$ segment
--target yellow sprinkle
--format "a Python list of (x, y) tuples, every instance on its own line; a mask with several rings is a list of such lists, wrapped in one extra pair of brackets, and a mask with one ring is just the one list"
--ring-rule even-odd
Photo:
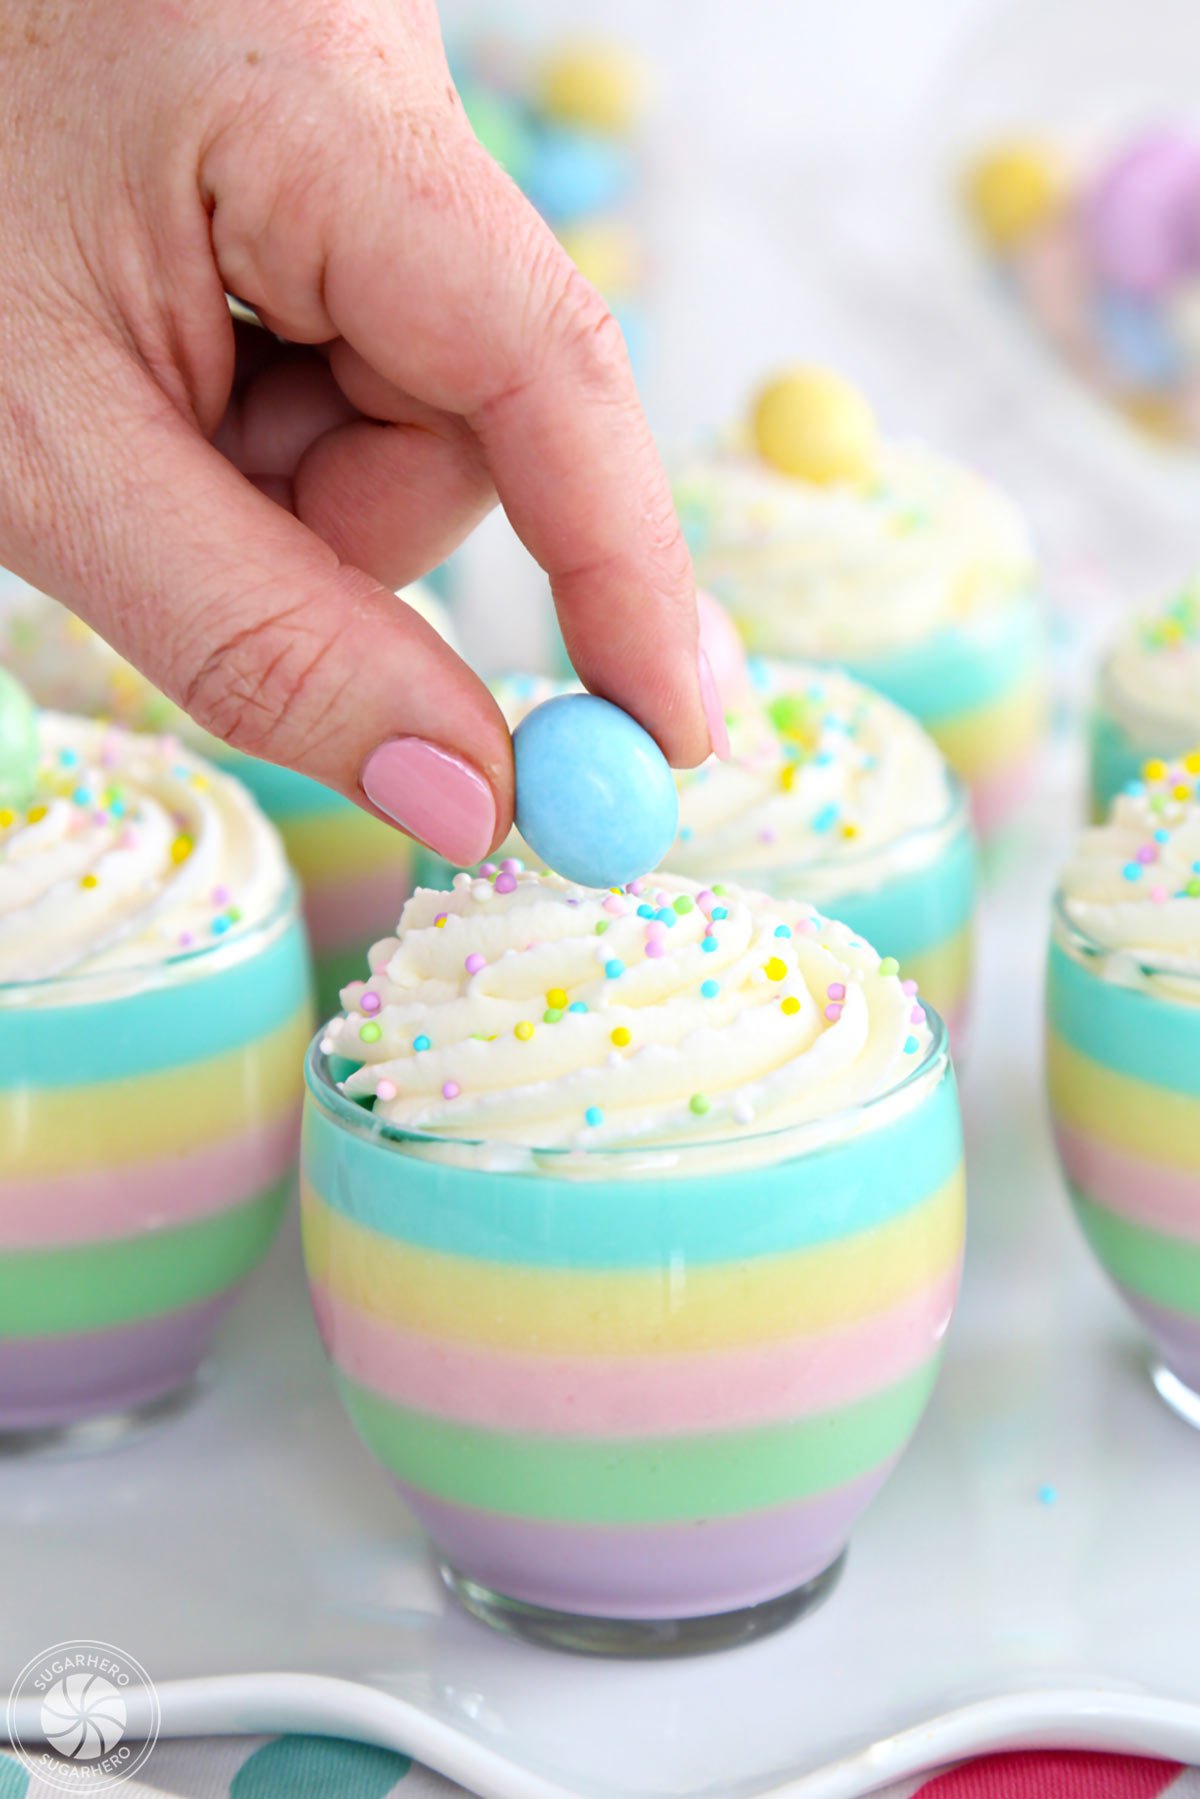
[(800, 1007), (800, 1002), (795, 996), (790, 996), (781, 1001), (781, 1009), (783, 1013), (790, 1016), (799, 1011)]
[(567, 992), (561, 988), (557, 987), (547, 991), (546, 998), (547, 1004), (551, 1009), (564, 1010), (568, 1005), (569, 1001)]
[(1143, 766), (1142, 774), (1145, 781), (1152, 782), (1163, 780), (1167, 773), (1167, 765), (1161, 759), (1150, 759)]
[(442, 915), (435, 919), (435, 928), (444, 928), (447, 922), (447, 915)]
[(27, 811), (26, 816), (27, 822), (31, 824), (36, 824), (46, 817), (47, 807), (43, 804), (36, 804)]
[(191, 785), (198, 790), (205, 790), (208, 785), (207, 778), (203, 775), (198, 773), (191, 776)]
[(796, 764), (788, 763), (782, 769), (780, 775), (780, 787), (785, 792), (791, 792), (794, 787), (797, 775)]
[(1187, 772), (1193, 775), (1200, 775), (1200, 750), (1188, 753), (1183, 759), (1183, 766)]
[(172, 862), (177, 865), (183, 863), (191, 854), (194, 846), (192, 840), (187, 835), (181, 834), (175, 838), (171, 845), (170, 854)]
[(782, 958), (776, 956), (769, 959), (764, 965), (764, 970), (770, 980), (776, 982), (783, 980), (788, 972), (787, 965)]
[(515, 1027), (514, 1033), (517, 1038), (523, 1041), (527, 1041), (532, 1038), (534, 1031), (534, 1026), (532, 1022), (528, 1021), (521, 1021)]
[(1177, 783), (1172, 790), (1172, 797), (1178, 801), (1186, 801), (1190, 799), (1192, 795), (1192, 789), (1190, 785), (1186, 783)]
[(625, 1027), (616, 1027), (611, 1034), (611, 1041), (617, 1048), (623, 1048), (631, 1042), (631, 1031)]
[(94, 873), (87, 873), (80, 878), (80, 887), (86, 889), (93, 889), (97, 887), (99, 883), (98, 878)]
[(8, 830), (15, 822), (15, 814), (10, 808), (0, 808), (0, 830)]

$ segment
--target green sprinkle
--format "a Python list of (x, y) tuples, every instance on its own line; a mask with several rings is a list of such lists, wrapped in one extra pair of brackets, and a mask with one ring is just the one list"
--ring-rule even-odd
[(606, 933), (609, 927), (607, 921), (601, 920), (596, 923), (594, 929), (594, 935), (601, 936)]
[(563, 1016), (563, 1010), (558, 1008), (549, 1008), (543, 1014), (543, 1022), (547, 1024), (553, 1024), (559, 1022)]
[(361, 1041), (368, 1043), (378, 1041), (382, 1034), (381, 1027), (377, 1022), (370, 1021), (361, 1026), (358, 1033)]
[(675, 913), (681, 916), (688, 914), (694, 909), (694, 900), (686, 894), (680, 894), (673, 902), (673, 909)]
[(896, 958), (888, 956), (881, 959), (879, 966), (879, 974), (885, 977), (895, 976), (899, 971), (899, 964)]
[(693, 1114), (701, 1116), (707, 1113), (710, 1109), (710, 1100), (703, 1093), (697, 1093), (692, 1095), (689, 1101), (689, 1107)]

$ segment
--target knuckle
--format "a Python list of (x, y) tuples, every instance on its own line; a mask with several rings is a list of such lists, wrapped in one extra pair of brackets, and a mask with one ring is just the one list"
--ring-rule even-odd
[(612, 312), (597, 290), (564, 258), (565, 268), (559, 269), (556, 287), (552, 289), (546, 324), (580, 368), (586, 380), (598, 390), (622, 397), (632, 389), (632, 380), (624, 338)]
[(182, 702), (186, 711), (204, 727), (235, 749), (270, 760), (289, 760), (301, 745), (307, 754), (318, 749), (330, 729), (329, 714), (334, 701), (322, 676), (336, 646), (308, 617), (303, 604), (277, 609), (220, 634), (206, 646), (202, 661), (183, 685)]

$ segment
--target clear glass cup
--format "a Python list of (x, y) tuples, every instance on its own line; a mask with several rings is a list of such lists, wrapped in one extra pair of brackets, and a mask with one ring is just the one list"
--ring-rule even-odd
[(132, 1422), (167, 1408), (189, 1388), (241, 1283), (267, 1252), (290, 1194), (298, 1143), (302, 1058), (312, 1018), (309, 962), (296, 889), (292, 886), (262, 923), (143, 967), (0, 985), (0, 1442), (11, 1451), (66, 1433), (106, 1441)]
[(535, 1150), (447, 1141), (391, 1128), (337, 1090), (345, 1066), (310, 1048), (302, 1155), (303, 1244), (316, 1317), (341, 1397), (359, 1433), (432, 1539), (443, 1580), (469, 1610), (498, 1628), (548, 1644), (606, 1654), (685, 1653), (749, 1640), (811, 1608), (834, 1584), (854, 1522), (885, 1481), (925, 1409), (958, 1290), (964, 1223), (961, 1126), (944, 1025), (932, 1012), (933, 1043), (917, 1067), (890, 1092), (846, 1114), (750, 1138), (611, 1151)]
[(1176, 1410), (1200, 1426), (1200, 977), (1104, 947), (1071, 922), (1060, 894), (1054, 906), (1046, 996), (1047, 1073), (1050, 1108), (1059, 1159), (1077, 1218), (1095, 1255), (1152, 1342), (1154, 1385)]
[(1109, 657), (1101, 667), (1089, 727), (1089, 781), (1092, 818), (1103, 820), (1113, 799), (1130, 784), (1141, 780), (1144, 763), (1151, 758), (1173, 759), (1188, 754), (1200, 744), (1200, 718), (1192, 730), (1181, 730), (1178, 720), (1156, 718), (1151, 710), (1134, 717), (1127, 708), (1116, 701), (1112, 688)]

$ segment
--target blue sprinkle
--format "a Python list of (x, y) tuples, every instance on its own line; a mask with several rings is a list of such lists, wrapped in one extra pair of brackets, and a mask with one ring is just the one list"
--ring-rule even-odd
[(719, 994), (719, 983), (712, 979), (707, 979), (701, 984), (700, 991), (702, 996), (709, 999), (714, 998)]
[(677, 921), (677, 916), (671, 907), (662, 907), (653, 916), (669, 928), (673, 928)]
[(637, 909), (637, 916), (647, 919), (652, 919), (655, 915), (654, 908), (647, 904), (642, 902)]
[(624, 965), (621, 960), (614, 958), (605, 962), (605, 974), (608, 979), (614, 980), (620, 977), (624, 971)]
[(716, 937), (710, 934), (705, 936), (701, 941), (700, 948), (707, 953), (711, 953), (717, 949), (718, 945)]
[(786, 925), (780, 925), (775, 928), (774, 935), (777, 938), (788, 939), (792, 936), (791, 928)]
[(126, 810), (125, 801), (118, 799), (114, 799), (110, 804), (108, 810), (113, 818), (118, 819), (124, 816)]
[(1158, 828), (1153, 835), (1155, 841), (1161, 844), (1169, 843), (1170, 837), (1170, 832), (1164, 828)]
[(419, 1034), (413, 1041), (413, 1048), (415, 1052), (421, 1052), (429, 1049), (431, 1045), (429, 1037), (424, 1034)]
[(817, 752), (813, 758), (813, 762), (815, 766), (825, 766), (831, 763), (834, 759), (833, 752), (827, 749), (822, 749)]
[(72, 795), (73, 802), (80, 807), (91, 805), (93, 797), (90, 789), (82, 785), (75, 789)]
[(587, 1125), (592, 1127), (599, 1126), (603, 1121), (603, 1113), (600, 1107), (590, 1106), (585, 1111), (585, 1121)]
[(1050, 1484), (1044, 1484), (1039, 1488), (1038, 1495), (1039, 1502), (1047, 1507), (1052, 1506), (1057, 1502), (1058, 1496), (1057, 1488)]
[(904, 1054), (911, 1055), (916, 1053), (920, 1046), (918, 1040), (915, 1036), (909, 1036), (906, 1040), (904, 1046)]
[(224, 934), (230, 929), (230, 920), (224, 916), (218, 916), (213, 920), (210, 928), (212, 933), (219, 936)]
[(586, 1003), (582, 1001), (576, 1001), (569, 1004), (568, 1011), (572, 1013), (584, 1013), (588, 1011), (588, 1007)]
[(1123, 874), (1125, 879), (1132, 882), (1140, 879), (1142, 872), (1142, 866), (1136, 862), (1130, 862), (1125, 865), (1123, 869)]
[(714, 921), (725, 920), (728, 916), (728, 909), (723, 906), (713, 907), (710, 917)]
[(69, 748), (63, 748), (58, 755), (58, 759), (61, 766), (65, 768), (71, 768), (77, 765), (79, 758), (77, 752)]
[(830, 802), (815, 815), (812, 821), (812, 829), (819, 833), (824, 833), (830, 830), (836, 822), (840, 809), (836, 804)]
[(747, 657), (746, 669), (752, 684), (761, 691), (769, 690), (771, 683), (770, 670), (766, 662), (758, 656)]

